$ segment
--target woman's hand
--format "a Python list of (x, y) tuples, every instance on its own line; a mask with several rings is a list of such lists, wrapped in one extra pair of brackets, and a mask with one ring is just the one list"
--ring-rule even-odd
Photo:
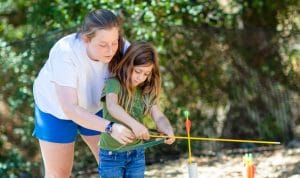
[(112, 127), (112, 131), (111, 136), (116, 139), (116, 140), (122, 144), (127, 144), (132, 142), (135, 138), (135, 137), (131, 130), (126, 127), (123, 125), (116, 123), (114, 123)]

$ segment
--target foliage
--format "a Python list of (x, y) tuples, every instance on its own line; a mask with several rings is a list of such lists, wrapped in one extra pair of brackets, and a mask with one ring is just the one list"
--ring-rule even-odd
[[(300, 1), (245, 0), (213, 1), (200, 0), (148, 1), (119, 1), (95, 0), (51, 1), (39, 0), (33, 1), (9, 0), (0, 2), (0, 75), (4, 76), (0, 82), (0, 121), (1, 175), (14, 177), (24, 174), (35, 176), (38, 172), (29, 170), (34, 169), (39, 160), (37, 142), (31, 135), (33, 128), (33, 112), (32, 84), (34, 79), (47, 57), (49, 50), (56, 40), (66, 34), (76, 31), (88, 11), (99, 8), (107, 8), (116, 12), (123, 22), (125, 36), (129, 41), (144, 40), (152, 42), (160, 54), (164, 93), (162, 97), (162, 105), (175, 128), (178, 135), (185, 135), (184, 121), (182, 110), (190, 109), (192, 124), (192, 135), (215, 137), (221, 136), (239, 138), (266, 139), (286, 142), (294, 138), (294, 123), (299, 123), (300, 112), (291, 112), (299, 107), (300, 69), (299, 29), (300, 25), (298, 6)], [(77, 144), (74, 172), (85, 169), (88, 165), (95, 166), (94, 159), (81, 140)], [(186, 141), (178, 141), (173, 147), (161, 147), (148, 150), (149, 158), (166, 153), (186, 153)], [(218, 150), (220, 145), (216, 143), (193, 142), (193, 150), (211, 149)], [(15, 148), (11, 151), (7, 151), (11, 144)], [(21, 168), (13, 170), (13, 165)]]
[(36, 171), (38, 170), (39, 166), (37, 163), (38, 162), (31, 162), (27, 160), (21, 155), (19, 150), (15, 149), (5, 150), (5, 154), (1, 154), (0, 159), (0, 175), (3, 176), (11, 178), (24, 177), (32, 177), (37, 173)]

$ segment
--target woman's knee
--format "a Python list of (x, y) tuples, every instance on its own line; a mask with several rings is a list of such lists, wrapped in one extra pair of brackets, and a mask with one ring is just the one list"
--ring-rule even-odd
[(74, 143), (65, 144), (61, 144), (42, 141), (40, 140), (41, 151), (45, 169), (45, 177), (48, 178), (65, 178), (70, 177), (72, 169), (73, 164), (74, 148)]
[(53, 168), (49, 170), (48, 171), (46, 167), (45, 174), (45, 178), (69, 178), (71, 175), (71, 170), (67, 169), (62, 169), (64, 168), (58, 169), (53, 169)]

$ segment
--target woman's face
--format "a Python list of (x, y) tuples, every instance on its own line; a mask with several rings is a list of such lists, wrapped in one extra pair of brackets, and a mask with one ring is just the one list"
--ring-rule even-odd
[(135, 87), (141, 84), (146, 81), (146, 80), (149, 76), (150, 75), (153, 68), (153, 64), (149, 64), (151, 65), (144, 65), (134, 66), (133, 71), (131, 77), (131, 81), (133, 86)]
[(94, 37), (90, 39), (87, 39), (83, 38), (85, 43), (86, 43), (87, 49), (87, 55), (93, 60), (99, 61), (105, 63), (109, 63), (115, 54), (118, 48), (119, 29), (116, 27), (114, 27), (110, 29), (105, 29), (97, 30)]

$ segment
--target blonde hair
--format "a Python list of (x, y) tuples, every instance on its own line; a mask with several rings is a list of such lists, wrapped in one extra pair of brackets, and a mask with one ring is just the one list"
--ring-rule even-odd
[(131, 78), (133, 71), (134, 66), (142, 66), (153, 65), (152, 71), (146, 81), (139, 86), (142, 90), (142, 95), (145, 106), (144, 114), (149, 113), (151, 106), (156, 103), (158, 99), (160, 91), (160, 74), (159, 67), (158, 56), (155, 50), (150, 43), (144, 42), (137, 42), (130, 45), (121, 61), (111, 70), (112, 74), (120, 81), (122, 87), (121, 91), (121, 95), (119, 98), (119, 102), (124, 108), (127, 112), (131, 110), (132, 104), (132, 100), (134, 88), (132, 84)]

